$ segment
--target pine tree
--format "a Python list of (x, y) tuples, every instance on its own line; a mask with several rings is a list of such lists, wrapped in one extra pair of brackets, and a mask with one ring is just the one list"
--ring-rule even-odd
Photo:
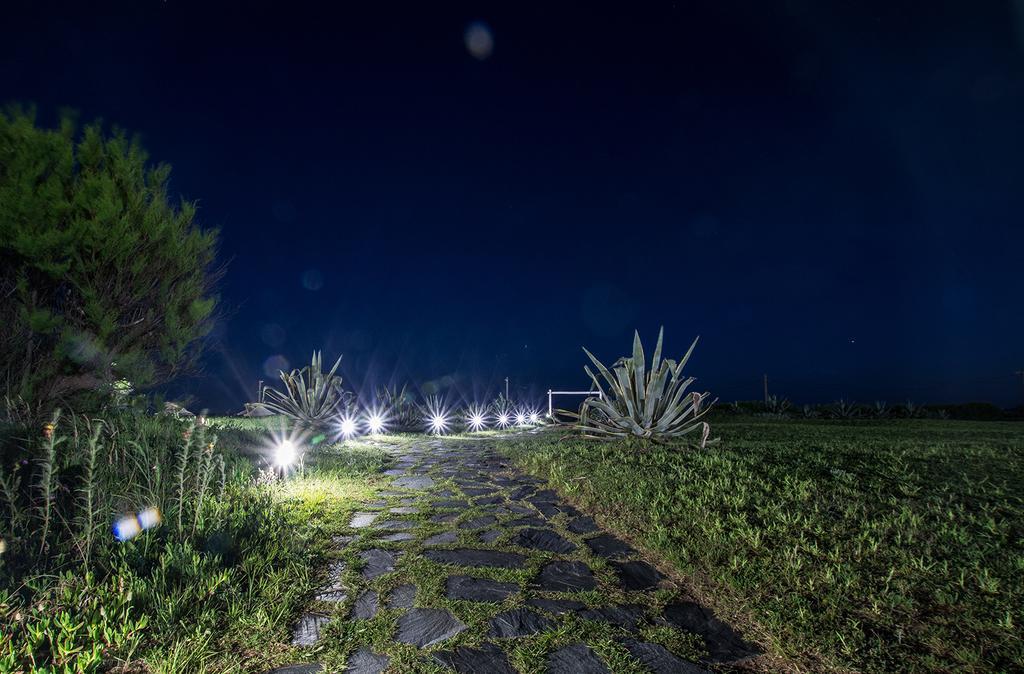
[(13, 108), (0, 113), (0, 394), (23, 399), (41, 413), (58, 404), (75, 404), (111, 389), (117, 381), (128, 380), (138, 387), (164, 382), (194, 365), (205, 335), (210, 331), (218, 297), (212, 292), (219, 273), (215, 266), (218, 231), (196, 226), (194, 202), (173, 203), (167, 193), (169, 166), (151, 164), (137, 140), (118, 130), (106, 135), (99, 121), (78, 129), (71, 116), (64, 115), (57, 129), (39, 128), (34, 111)]

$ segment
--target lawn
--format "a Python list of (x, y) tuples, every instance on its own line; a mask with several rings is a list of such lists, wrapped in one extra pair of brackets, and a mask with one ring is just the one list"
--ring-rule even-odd
[(1024, 427), (1018, 424), (911, 420), (871, 422), (794, 421), (736, 418), (718, 420), (712, 425), (721, 442), (702, 451), (670, 446), (645, 449), (564, 438), (558, 430), (501, 442), (501, 448), (527, 471), (547, 478), (580, 507), (595, 512), (603, 523), (677, 567), (696, 596), (759, 639), (777, 655), (813, 670), (904, 671), (1009, 671), (1024, 668), (1020, 626), (1024, 621), (1024, 504)]

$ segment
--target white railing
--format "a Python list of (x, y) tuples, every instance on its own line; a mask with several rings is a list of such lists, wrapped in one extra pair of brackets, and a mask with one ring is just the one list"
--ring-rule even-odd
[(549, 418), (553, 417), (553, 404), (552, 399), (554, 395), (578, 395), (593, 396), (596, 394), (599, 398), (603, 400), (603, 392), (599, 390), (597, 391), (558, 391), (550, 390), (547, 392), (548, 396), (548, 416)]

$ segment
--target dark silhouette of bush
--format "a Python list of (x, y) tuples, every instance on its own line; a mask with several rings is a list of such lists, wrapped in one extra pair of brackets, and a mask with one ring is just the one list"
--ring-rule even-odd
[(107, 136), (98, 122), (78, 128), (70, 115), (63, 115), (57, 129), (40, 128), (32, 110), (12, 108), (0, 113), (0, 394), (18, 402), (36, 416), (59, 404), (81, 407), (100, 394), (161, 383), (194, 365), (203, 337), (210, 331), (217, 300), (212, 290), (219, 273), (214, 267), (218, 232), (194, 225), (195, 203), (173, 202), (167, 195), (168, 165), (150, 165), (138, 141), (117, 130)]

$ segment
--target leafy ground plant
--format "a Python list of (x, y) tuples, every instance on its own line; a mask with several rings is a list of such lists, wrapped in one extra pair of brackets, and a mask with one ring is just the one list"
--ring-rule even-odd
[(696, 338), (681, 361), (662, 359), (663, 328), (661, 328), (649, 369), (638, 332), (634, 336), (632, 356), (620, 358), (609, 371), (589, 350), (584, 349), (597, 371), (597, 375), (586, 365), (586, 372), (601, 396), (587, 398), (582, 404), (575, 428), (586, 437), (596, 439), (635, 439), (659, 441), (678, 438), (699, 431), (701, 448), (708, 442), (710, 426), (702, 420), (715, 402), (707, 402), (709, 393), (687, 392), (695, 377), (684, 377), (682, 372), (697, 343)]
[(351, 394), (343, 390), (341, 377), (336, 374), (341, 361), (340, 356), (329, 372), (324, 374), (322, 370), (322, 353), (314, 352), (309, 366), (288, 372), (280, 371), (280, 378), (284, 386), (284, 392), (265, 385), (261, 392), (261, 400), (253, 405), (274, 414), (283, 415), (294, 422), (309, 428), (320, 428), (339, 413), (352, 399)]
[(1024, 668), (1024, 649), (1019, 632), (1024, 616), (1022, 575), (1024, 510), (1018, 487), (1024, 483), (1024, 429), (1017, 424), (908, 420), (781, 423), (744, 419), (717, 423), (723, 441), (712, 451), (675, 452), (671, 446), (640, 453), (608, 451), (607, 443), (568, 441), (553, 433), (507, 441), (500, 446), (529, 471), (548, 478), (582, 507), (597, 513), (602, 524), (663, 555), (694, 580), (695, 589), (726, 618), (740, 623), (747, 614), (768, 633), (772, 650), (786, 659), (805, 662), (810, 671), (1018, 671)]

